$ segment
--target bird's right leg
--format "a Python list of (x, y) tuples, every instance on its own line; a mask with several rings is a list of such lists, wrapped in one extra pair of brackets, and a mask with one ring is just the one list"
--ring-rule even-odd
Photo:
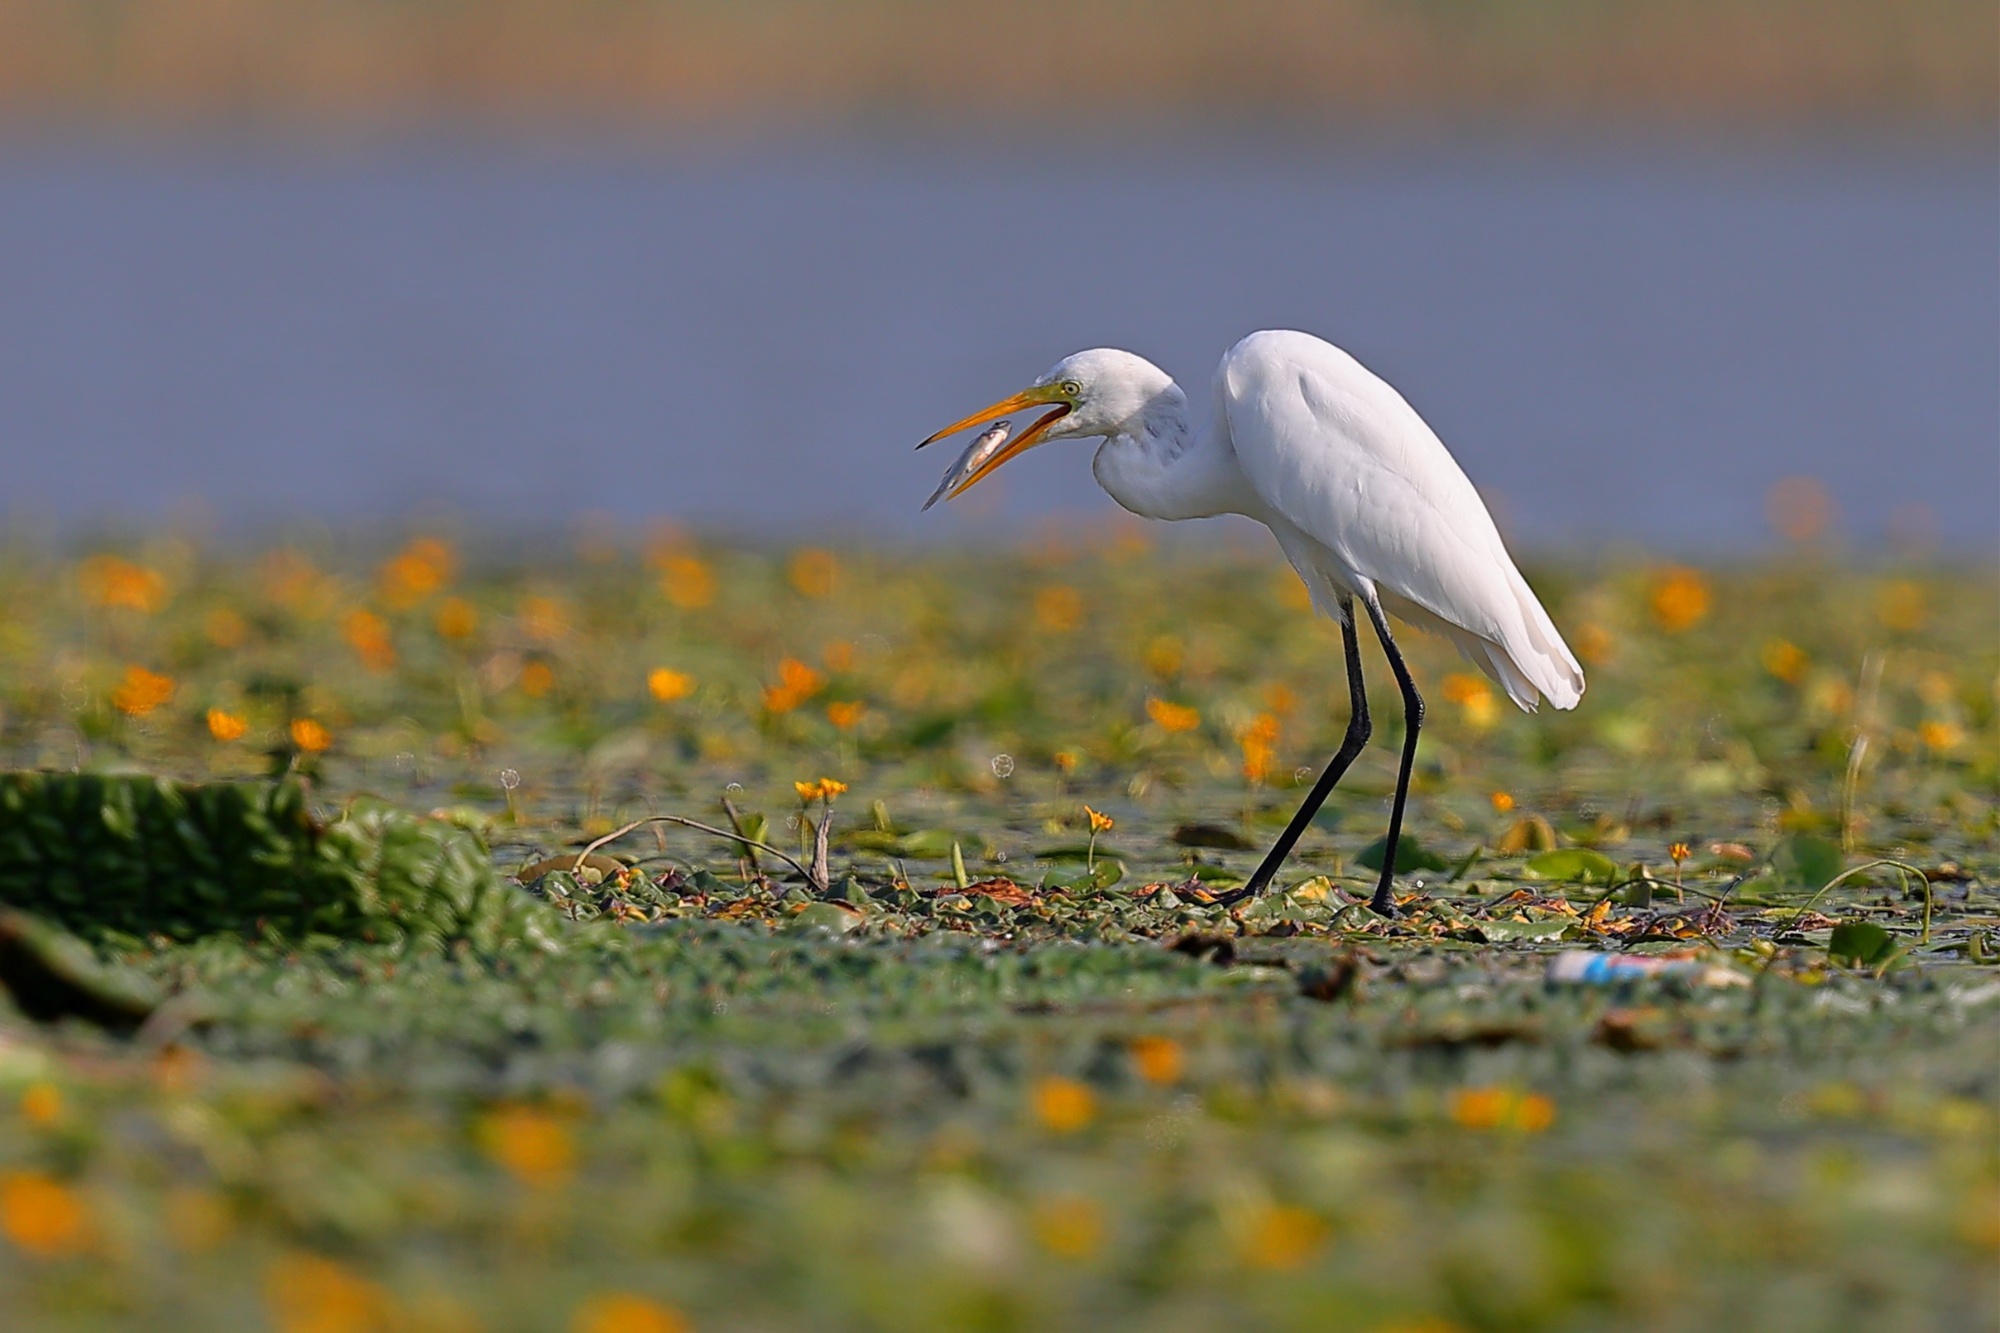
[(1419, 735), (1425, 715), (1425, 705), (1392, 634), (1380, 601), (1371, 588), (1364, 600), (1375, 631), (1393, 672), (1403, 699), (1406, 730), (1378, 885), (1370, 903), (1371, 910), (1382, 915), (1395, 916), (1392, 887), (1408, 792)]
[(1345, 661), (1350, 691), (1351, 719), (1341, 745), (1262, 863), (1242, 887), (1217, 899), (1227, 905), (1263, 892), (1275, 877), (1282, 864), (1348, 768), (1365, 747), (1372, 733), (1360, 660), (1356, 622), (1352, 597), (1343, 594), (1339, 600)]

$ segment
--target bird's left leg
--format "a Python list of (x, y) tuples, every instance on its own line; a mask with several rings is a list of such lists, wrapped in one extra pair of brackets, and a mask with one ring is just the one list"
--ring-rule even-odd
[(1425, 704), (1394, 640), (1385, 614), (1372, 588), (1364, 593), (1363, 599), (1376, 633), (1396, 679), (1404, 704), (1406, 731), (1378, 885), (1370, 903), (1371, 910), (1383, 915), (1393, 915), (1395, 911), (1391, 889), (1407, 796), (1419, 734), (1425, 712)]
[(1339, 604), (1342, 615), (1341, 626), (1351, 705), (1349, 724), (1341, 745), (1262, 863), (1243, 886), (1216, 899), (1225, 906), (1261, 893), (1271, 884), (1283, 863), (1356, 757), (1363, 751), (1372, 733), (1365, 687), (1362, 677), (1357, 625), (1351, 598), (1342, 595)]

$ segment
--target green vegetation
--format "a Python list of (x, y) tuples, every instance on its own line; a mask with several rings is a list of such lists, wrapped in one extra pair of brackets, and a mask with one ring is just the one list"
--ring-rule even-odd
[[(0, 901), (62, 919), (97, 955), (0, 920), (0, 976), (31, 953), (80, 986), (171, 998), (142, 1026), (0, 1018), (0, 1306), (25, 1330), (322, 1330), (1244, 1329), (1361, 1330), (1979, 1328), (1992, 1314), (2000, 1236), (2000, 590), (1983, 571), (1845, 568), (1804, 552), (1738, 569), (1668, 569), (1635, 559), (1531, 571), (1592, 675), (1577, 713), (1524, 718), (1434, 642), (1411, 650), (1431, 701), (1397, 920), (1365, 912), (1398, 735), (1385, 725), (1275, 893), (1227, 912), (1211, 896), (1246, 873), (1344, 727), (1336, 638), (1265, 554), (1161, 549), (1120, 528), (1096, 546), (1046, 539), (1028, 553), (755, 552), (661, 533), (639, 552), (599, 537), (515, 568), (421, 539), (382, 559), (330, 551), (208, 556), (171, 539), (74, 562), (20, 550), (0, 560), (0, 749), (23, 776), (0, 784)], [(1680, 956), (1683, 967), (1609, 985), (1550, 984), (1549, 958), (1576, 949)]]

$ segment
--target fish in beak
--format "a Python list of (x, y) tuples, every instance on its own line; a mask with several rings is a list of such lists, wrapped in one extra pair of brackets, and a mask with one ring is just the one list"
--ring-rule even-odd
[(1033, 388), (994, 404), (939, 431), (918, 444), (919, 449), (972, 426), (994, 421), (1013, 412), (1049, 408), (1021, 433), (1008, 438), (1009, 420), (1001, 420), (980, 435), (954, 465), (923, 507), (927, 510), (940, 499), (956, 498), (1012, 458), (1041, 442), (1048, 429), (1074, 409), (1053, 385)]

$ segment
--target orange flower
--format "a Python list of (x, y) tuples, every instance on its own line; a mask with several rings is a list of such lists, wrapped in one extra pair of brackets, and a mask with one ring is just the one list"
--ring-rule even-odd
[(692, 1333), (692, 1325), (678, 1311), (642, 1296), (629, 1293), (610, 1293), (590, 1299), (577, 1309), (570, 1322), (570, 1333)]
[(692, 675), (666, 667), (658, 667), (651, 671), (647, 678), (648, 691), (654, 699), (663, 703), (676, 701), (692, 693), (696, 683)]
[(1540, 1133), (1551, 1126), (1555, 1118), (1555, 1107), (1550, 1099), (1540, 1094), (1522, 1092), (1507, 1087), (1487, 1086), (1455, 1089), (1449, 1096), (1447, 1107), (1451, 1119), (1462, 1127), (1480, 1130), (1514, 1130), (1526, 1133)]
[(80, 570), (80, 580), (86, 598), (95, 605), (127, 609), (149, 615), (159, 609), (166, 599), (166, 585), (164, 577), (154, 570), (112, 555), (99, 555), (86, 560)]
[(810, 598), (825, 598), (833, 592), (839, 573), (838, 561), (832, 553), (822, 549), (810, 548), (796, 552), (788, 562), (787, 577), (793, 588), (803, 596)]
[(1279, 721), (1274, 713), (1262, 713), (1237, 735), (1243, 756), (1242, 773), (1250, 783), (1261, 783), (1268, 777), (1274, 766), (1275, 748), (1279, 733)]
[(1684, 567), (1671, 567), (1662, 571), (1655, 580), (1650, 594), (1650, 606), (1656, 621), (1669, 633), (1682, 633), (1707, 617), (1710, 606), (1710, 592), (1706, 581), (1698, 571)]
[(1244, 1259), (1253, 1266), (1276, 1271), (1295, 1270), (1308, 1262), (1324, 1243), (1329, 1229), (1323, 1220), (1307, 1210), (1289, 1205), (1268, 1205), (1258, 1210), (1245, 1229), (1243, 1243)]
[(1154, 1036), (1136, 1038), (1127, 1049), (1141, 1077), (1151, 1083), (1163, 1085), (1177, 1083), (1182, 1075), (1185, 1062), (1181, 1046), (1171, 1039)]
[(1096, 1116), (1096, 1096), (1087, 1085), (1065, 1077), (1051, 1076), (1040, 1079), (1031, 1090), (1031, 1108), (1036, 1120), (1050, 1131), (1059, 1134), (1071, 1134), (1086, 1128)]
[(230, 650), (240, 647), (248, 637), (249, 627), (243, 616), (230, 608), (213, 608), (206, 613), (203, 619), (204, 633), (212, 645), (226, 650)]
[(710, 605), (716, 594), (715, 578), (707, 563), (694, 555), (682, 553), (663, 557), (659, 562), (661, 592), (673, 606), (682, 610), (696, 610)]
[(1080, 761), (1079, 757), (1075, 752), (1068, 750), (1063, 750), (1055, 753), (1052, 757), (1053, 763), (1060, 772), (1066, 775), (1074, 772)]
[(68, 1186), (40, 1172), (15, 1171), (0, 1175), (0, 1232), (16, 1247), (37, 1258), (51, 1258), (75, 1253), (88, 1245), (91, 1219), (84, 1201)]
[(210, 708), (206, 714), (206, 723), (212, 737), (218, 742), (229, 743), (239, 740), (247, 733), (248, 727), (246, 719), (219, 708)]
[(542, 1189), (566, 1180), (573, 1168), (576, 1150), (568, 1126), (548, 1112), (533, 1107), (511, 1106), (490, 1111), (479, 1123), (475, 1135), (485, 1153), (523, 1183)]
[(824, 800), (829, 802), (835, 797), (846, 792), (848, 788), (846, 784), (834, 779), (823, 777), (817, 781), (795, 781), (793, 785), (801, 801), (808, 804), (816, 800)]
[(1490, 794), (1489, 799), (1493, 809), (1497, 812), (1503, 814), (1512, 811), (1516, 804), (1515, 800), (1508, 791), (1496, 790)]
[(805, 663), (793, 658), (785, 658), (779, 664), (779, 683), (765, 689), (763, 699), (766, 709), (773, 714), (788, 713), (820, 692), (825, 683), (821, 674)]
[(1037, 590), (1034, 597), (1033, 610), (1034, 621), (1037, 627), (1046, 631), (1061, 633), (1073, 630), (1080, 624), (1084, 611), (1083, 597), (1076, 589), (1062, 585), (1047, 585)]
[(1964, 740), (1964, 731), (1953, 723), (1933, 720), (1924, 722), (1919, 729), (1919, 735), (1924, 745), (1934, 751), (1947, 751), (1957, 748)]
[(471, 603), (460, 597), (448, 597), (440, 603), (435, 613), (434, 622), (438, 633), (447, 639), (462, 640), (470, 638), (477, 631), (479, 623), (479, 613)]
[(1177, 704), (1155, 697), (1148, 697), (1145, 706), (1149, 718), (1164, 731), (1171, 733), (1179, 733), (1191, 731), (1200, 726), (1200, 713), (1194, 708)]
[(826, 714), (830, 723), (838, 729), (843, 731), (852, 729), (866, 713), (866, 705), (857, 701), (835, 701), (827, 705)]
[(1446, 699), (1460, 707), (1467, 723), (1476, 730), (1486, 730), (1497, 720), (1497, 706), (1494, 694), (1484, 677), (1465, 673), (1450, 673), (1443, 679), (1442, 692)]
[(265, 1301), (278, 1333), (376, 1333), (389, 1327), (392, 1314), (389, 1297), (379, 1286), (341, 1263), (312, 1254), (290, 1253), (271, 1261), (264, 1274)]
[(1878, 593), (1876, 609), (1878, 618), (1884, 627), (1894, 631), (1911, 632), (1922, 629), (1928, 619), (1929, 607), (1926, 591), (1922, 585), (1908, 580), (1893, 580), (1882, 585)]
[(532, 661), (524, 665), (520, 674), (519, 681), (522, 691), (533, 699), (547, 696), (556, 686), (556, 673), (546, 662)]
[(144, 717), (166, 703), (175, 693), (176, 683), (170, 676), (153, 672), (137, 665), (131, 665), (126, 668), (121, 684), (112, 693), (112, 702), (119, 711), (133, 717)]
[(1115, 827), (1115, 820), (1110, 816), (1102, 813), (1090, 807), (1084, 806), (1085, 812), (1088, 818), (1090, 831), (1094, 834), (1109, 831)]
[(409, 542), (403, 550), (381, 568), (379, 580), (383, 601), (393, 609), (405, 610), (415, 606), (447, 583), (455, 569), (455, 556), (449, 545), (436, 538), (419, 537)]
[(522, 629), (531, 639), (543, 644), (557, 643), (568, 636), (571, 628), (568, 609), (562, 601), (554, 597), (542, 595), (531, 595), (522, 598), (519, 607), (519, 618)]
[(365, 609), (357, 608), (342, 618), (340, 632), (368, 670), (378, 673), (385, 673), (393, 669), (396, 663), (396, 654), (389, 625), (383, 618)]
[(45, 1082), (35, 1082), (23, 1093), (19, 1105), (22, 1116), (31, 1123), (44, 1128), (54, 1125), (63, 1117), (63, 1101), (60, 1091), (52, 1084)]
[(293, 742), (299, 749), (308, 753), (318, 753), (327, 750), (332, 742), (331, 734), (322, 724), (311, 718), (296, 718), (289, 724), (288, 732)]
[(1766, 643), (1761, 654), (1762, 664), (1770, 675), (1786, 684), (1797, 684), (1804, 676), (1808, 663), (1807, 655), (1795, 645), (1784, 639), (1773, 639)]
[(1101, 1248), (1105, 1227), (1102, 1207), (1093, 1199), (1083, 1195), (1066, 1193), (1046, 1197), (1036, 1202), (1032, 1210), (1031, 1224), (1034, 1235), (1044, 1248), (1063, 1259), (1088, 1259)]

